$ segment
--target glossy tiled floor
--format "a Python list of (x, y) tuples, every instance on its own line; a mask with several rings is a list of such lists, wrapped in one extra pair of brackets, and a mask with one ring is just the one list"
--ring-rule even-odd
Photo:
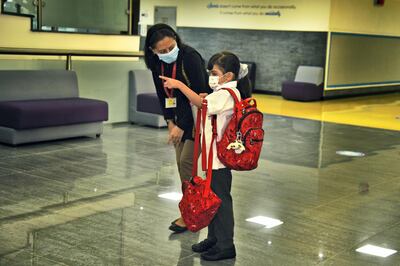
[(364, 96), (304, 103), (284, 100), (281, 96), (259, 95), (255, 95), (258, 101), (258, 105), (263, 112), (270, 114), (309, 119), (328, 122), (343, 124), (360, 126), (393, 130), (400, 130), (400, 93), (392, 93), (387, 94)]
[[(356, 253), (355, 249), (367, 243), (400, 250), (400, 132), (357, 127), (275, 116), (266, 116), (266, 138), (259, 168), (251, 172), (234, 172), (233, 188), (234, 208), (236, 221), (235, 236), (238, 258), (214, 264), (200, 261), (199, 256), (191, 252), (190, 245), (205, 238), (206, 232), (171, 235), (167, 228), (177, 214), (177, 202), (158, 198), (159, 193), (180, 191), (172, 147), (165, 145), (166, 131), (130, 125), (106, 126), (102, 139), (87, 138), (31, 145), (14, 148), (0, 145), (0, 265), (237, 265), (400, 265), (400, 253), (395, 254), (385, 259)], [(271, 229), (246, 222), (246, 218), (262, 215), (282, 220), (283, 224)], [(344, 157), (336, 154), (337, 150), (363, 151), (367, 156), (356, 158)]]

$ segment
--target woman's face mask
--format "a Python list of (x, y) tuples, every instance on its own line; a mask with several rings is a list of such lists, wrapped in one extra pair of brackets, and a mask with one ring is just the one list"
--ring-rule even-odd
[(179, 53), (179, 49), (178, 45), (175, 45), (175, 46), (170, 52), (162, 54), (161, 53), (157, 53), (157, 55), (161, 61), (166, 62), (164, 63), (170, 64), (176, 61)]
[(154, 48), (151, 48), (155, 54), (159, 57), (160, 60), (168, 64), (172, 63), (176, 61), (179, 53), (179, 48), (176, 41), (173, 37), (166, 37), (161, 40), (157, 42)]

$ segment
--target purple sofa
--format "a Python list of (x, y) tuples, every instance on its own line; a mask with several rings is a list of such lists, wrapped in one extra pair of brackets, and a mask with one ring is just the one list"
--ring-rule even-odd
[(282, 87), (282, 97), (288, 100), (301, 101), (307, 102), (308, 101), (317, 101), (323, 99), (323, 82), (324, 70), (322, 67), (304, 66), (299, 66), (297, 70), (295, 80), (293, 81), (287, 81), (283, 82)]
[(150, 70), (134, 70), (129, 72), (129, 121), (133, 123), (156, 127), (165, 127), (166, 123), (164, 119), (159, 100), (157, 96), (152, 74)]
[(34, 142), (85, 136), (101, 136), (103, 128), (103, 121), (108, 121), (108, 105), (106, 102), (97, 100), (80, 98), (79, 95), (76, 73), (72, 71), (56, 70), (4, 70), (0, 72), (0, 142), (13, 145)]

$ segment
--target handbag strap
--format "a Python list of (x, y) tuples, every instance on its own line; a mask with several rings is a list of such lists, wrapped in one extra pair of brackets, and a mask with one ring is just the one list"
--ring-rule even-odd
[(195, 128), (195, 138), (193, 158), (192, 177), (196, 176), (198, 171), (198, 165), (199, 149), (201, 133), (200, 129), (201, 123), (201, 109), (199, 108), (198, 107), (197, 116)]
[(209, 150), (208, 161), (207, 174), (206, 181), (206, 185), (203, 196), (207, 198), (211, 190), (212, 173), (213, 169), (213, 152), (214, 148), (213, 148), (215, 140), (216, 140), (217, 134), (216, 120), (216, 116), (213, 116), (212, 119), (212, 137)]
[(202, 170), (205, 171), (206, 171), (207, 167), (207, 153), (206, 148), (205, 131), (205, 127), (207, 116), (207, 100), (205, 99), (203, 99), (201, 111), (202, 123), (203, 134), (202, 137), (202, 145), (201, 143), (202, 149)]
[[(212, 137), (207, 159), (206, 145), (205, 136), (205, 125), (207, 117), (207, 100), (203, 98), (202, 106), (201, 110), (199, 107), (197, 114), (196, 125), (196, 129), (194, 149), (193, 162), (192, 175), (193, 177), (197, 175), (198, 165), (198, 156), (200, 141), (200, 136), (202, 139), (202, 146), (201, 144), (202, 152), (202, 170), (207, 171), (206, 180), (206, 184), (203, 196), (207, 197), (211, 190), (212, 173), (213, 161), (213, 147), (215, 140), (217, 136), (216, 117), (214, 115), (212, 118)], [(200, 126), (203, 130), (203, 134), (201, 134)]]
[(203, 158), (202, 156), (203, 162), (203, 170), (207, 169), (206, 182), (206, 183), (203, 196), (207, 198), (211, 190), (212, 173), (213, 167), (213, 152), (214, 148), (213, 147), (217, 136), (216, 119), (216, 115), (212, 116), (212, 121), (211, 119), (212, 127), (212, 135), (209, 149), (208, 156), (207, 167), (205, 167), (206, 159), (206, 149), (205, 132), (205, 127), (207, 116), (207, 100), (203, 99), (202, 107), (201, 111), (202, 111), (203, 133), (202, 148)]
[(202, 170), (206, 172), (207, 166), (207, 161), (205, 135), (204, 133), (202, 135), (201, 128), (203, 128), (203, 132), (204, 132), (205, 126), (205, 122), (207, 117), (207, 101), (204, 99), (202, 103), (202, 108), (198, 108), (197, 113), (196, 123), (195, 130), (195, 138), (193, 158), (192, 177), (196, 176), (198, 171), (198, 162), (200, 145), (200, 141), (202, 142), (201, 146), (202, 152), (201, 150), (202, 158)]

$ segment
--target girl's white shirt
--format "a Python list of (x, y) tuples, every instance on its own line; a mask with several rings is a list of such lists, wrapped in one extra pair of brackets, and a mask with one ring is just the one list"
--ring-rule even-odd
[(218, 137), (213, 145), (213, 170), (221, 169), (226, 167), (220, 161), (217, 156), (216, 141), (220, 140), (233, 114), (233, 109), (235, 104), (234, 100), (231, 95), (227, 90), (223, 90), (223, 88), (229, 88), (233, 90), (237, 96), (240, 102), (241, 98), (240, 93), (237, 87), (237, 81), (233, 81), (220, 85), (214, 89), (213, 93), (209, 94), (206, 98), (208, 105), (206, 122), (204, 131), (205, 131), (206, 146), (207, 156), (207, 160), (212, 137), (212, 126), (211, 121), (214, 114), (217, 118), (217, 129)]

